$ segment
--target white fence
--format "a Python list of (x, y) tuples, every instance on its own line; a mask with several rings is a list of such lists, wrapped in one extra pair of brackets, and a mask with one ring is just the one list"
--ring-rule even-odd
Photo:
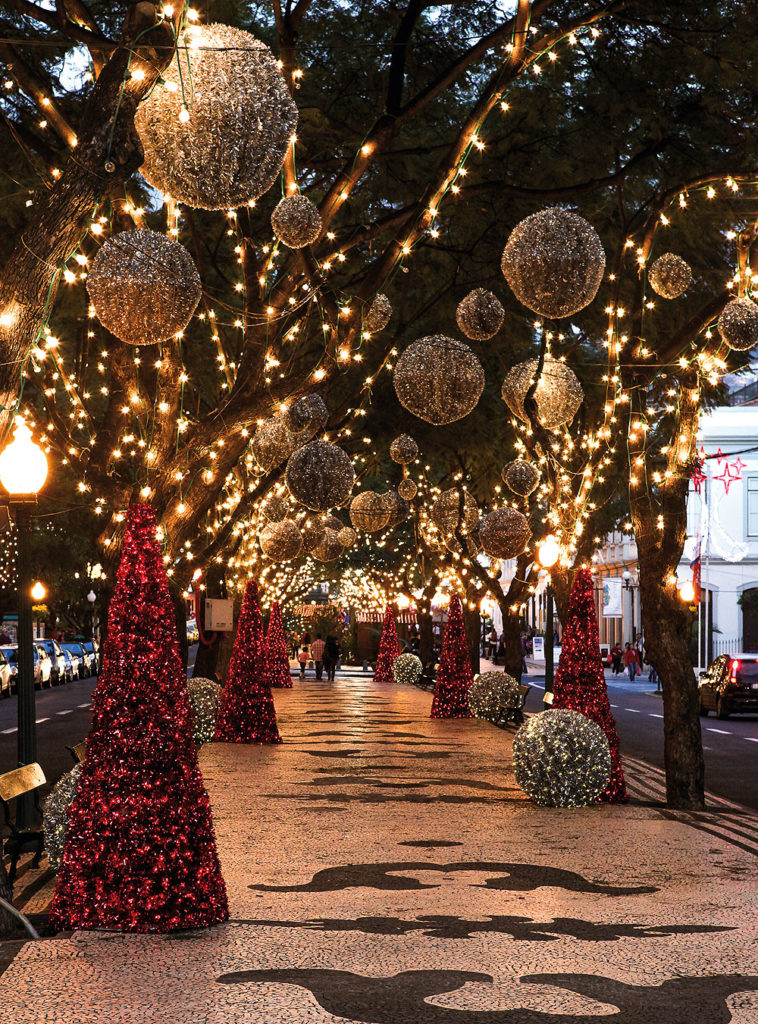
[(742, 642), (740, 638), (718, 638), (714, 635), (713, 640), (713, 657), (723, 654), (732, 654), (740, 651)]

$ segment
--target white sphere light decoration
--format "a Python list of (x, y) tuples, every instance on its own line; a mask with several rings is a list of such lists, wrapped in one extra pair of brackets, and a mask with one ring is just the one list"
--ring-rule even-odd
[(0, 482), (11, 495), (37, 494), (47, 479), (48, 467), (47, 458), (41, 448), (34, 442), (29, 428), (21, 417), (16, 417), (13, 441), (0, 453)]
[(503, 707), (516, 708), (520, 700), (520, 685), (510, 674), (500, 671), (488, 671), (475, 676), (468, 693), (469, 708), (474, 716), (481, 719), (493, 722), (497, 721), (501, 716)]
[(611, 772), (611, 758), (608, 740), (598, 724), (576, 711), (565, 709), (552, 709), (530, 717), (514, 737), (512, 752), (516, 781), (526, 794), (538, 805), (556, 807), (580, 807), (595, 804), (607, 786)]
[(561, 553), (560, 544), (555, 536), (550, 533), (538, 546), (538, 558), (540, 565), (547, 569), (551, 567), (559, 560)]
[(423, 671), (423, 665), (419, 657), (411, 653), (404, 653), (395, 658), (392, 664), (392, 670), (394, 681), (399, 684), (406, 685), (413, 685), (417, 683), (421, 676)]

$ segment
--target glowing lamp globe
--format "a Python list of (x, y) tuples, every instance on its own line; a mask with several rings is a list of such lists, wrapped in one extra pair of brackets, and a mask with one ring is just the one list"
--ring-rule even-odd
[(561, 553), (561, 549), (556, 537), (552, 535), (548, 535), (538, 548), (538, 558), (541, 565), (546, 568), (549, 568), (555, 564), (559, 558)]
[(679, 595), (682, 601), (688, 604), (694, 602), (695, 594), (693, 583), (686, 579), (679, 588)]
[(45, 586), (38, 580), (31, 589), (31, 596), (36, 602), (42, 601), (45, 597), (47, 592)]
[(39, 446), (33, 442), (31, 432), (21, 418), (17, 418), (15, 428), (13, 441), (0, 454), (0, 482), (11, 495), (28, 495), (37, 494), (44, 484), (47, 477), (48, 469), (47, 458)]

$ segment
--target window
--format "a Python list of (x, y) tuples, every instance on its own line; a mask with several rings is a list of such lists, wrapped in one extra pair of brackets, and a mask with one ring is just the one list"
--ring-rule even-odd
[(758, 537), (758, 475), (753, 475), (747, 478), (746, 483), (747, 519), (747, 536)]

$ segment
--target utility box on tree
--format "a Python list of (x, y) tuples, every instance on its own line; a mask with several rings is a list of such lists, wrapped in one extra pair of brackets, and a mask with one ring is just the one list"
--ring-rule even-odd
[(205, 617), (204, 628), (208, 631), (224, 632), (233, 630), (234, 622), (234, 602), (230, 599), (205, 599)]

